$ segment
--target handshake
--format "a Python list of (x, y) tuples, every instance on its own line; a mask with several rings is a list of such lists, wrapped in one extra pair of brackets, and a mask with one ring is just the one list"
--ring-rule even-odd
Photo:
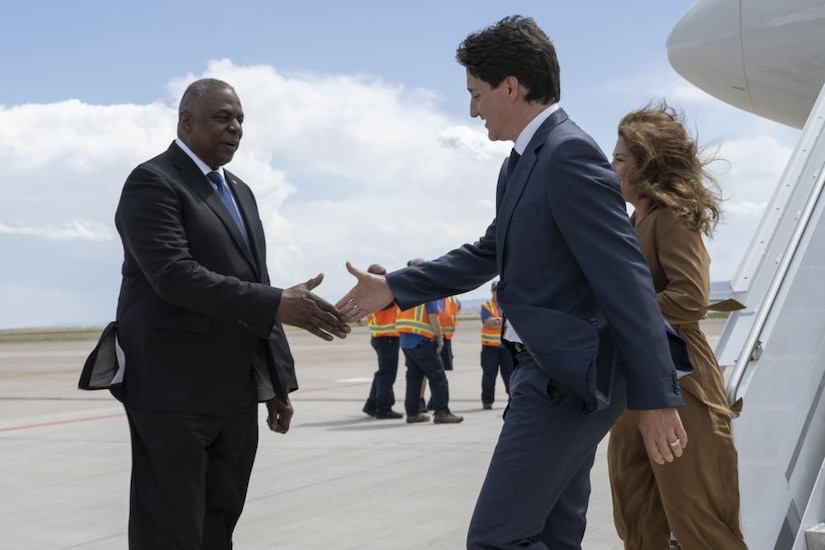
[(383, 307), (394, 299), (393, 295), (384, 276), (359, 270), (347, 262), (346, 268), (357, 280), (356, 285), (337, 302), (334, 306), (312, 292), (323, 280), (323, 273), (305, 282), (283, 290), (279, 306), (275, 318), (282, 323), (304, 329), (327, 341), (331, 341), (336, 337), (344, 339), (351, 330), (349, 324)]

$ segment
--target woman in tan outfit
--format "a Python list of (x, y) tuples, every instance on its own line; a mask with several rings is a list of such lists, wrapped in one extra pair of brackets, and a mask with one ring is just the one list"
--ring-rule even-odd
[(625, 411), (610, 433), (608, 456), (616, 529), (628, 550), (667, 550), (671, 531), (683, 550), (735, 550), (747, 548), (740, 529), (737, 455), (731, 431), (731, 411), (726, 400), (723, 376), (699, 323), (708, 312), (710, 259), (702, 240), (702, 233), (710, 237), (720, 214), (718, 185), (706, 167), (709, 161), (702, 158), (675, 111), (663, 103), (629, 113), (620, 121), (612, 165), (620, 180), (623, 197), (634, 206), (633, 221), (643, 253), (648, 261), (662, 314), (686, 342), (695, 372), (680, 379), (685, 405), (678, 411), (691, 440), (680, 460), (660, 466), (649, 461), (638, 427), (635, 411)]

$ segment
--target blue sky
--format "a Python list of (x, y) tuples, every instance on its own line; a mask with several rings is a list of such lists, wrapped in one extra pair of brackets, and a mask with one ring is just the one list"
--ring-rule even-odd
[[(668, 32), (693, 2), (686, 0), (583, 1), (473, 0), (400, 2), (378, 1), (156, 1), (56, 1), (13, 3), (4, 9), (6, 23), (0, 41), (0, 158), (5, 176), (0, 183), (0, 328), (101, 323), (114, 316), (122, 252), (112, 221), (121, 185), (134, 165), (164, 150), (173, 138), (177, 101), (187, 82), (203, 76), (221, 77), (236, 86), (247, 115), (244, 139), (230, 169), (248, 182), (258, 195), (267, 234), (272, 282), (284, 288), (324, 271), (326, 279), (317, 292), (334, 303), (353, 283), (342, 264), (349, 259), (362, 266), (378, 261), (393, 270), (415, 256), (432, 258), (480, 235), (492, 217), (496, 170), (511, 145), (488, 142), (481, 122), (469, 118), (464, 70), (453, 60), (456, 47), (466, 35), (513, 13), (533, 16), (556, 44), (562, 71), (562, 107), (611, 155), (616, 124), (625, 112), (662, 97), (681, 109), (702, 143), (717, 148), (727, 162), (718, 164), (728, 215), (710, 245), (714, 280), (732, 278), (799, 133), (730, 107), (694, 88), (669, 68), (665, 48)], [(486, 297), (486, 285), (468, 297)]]

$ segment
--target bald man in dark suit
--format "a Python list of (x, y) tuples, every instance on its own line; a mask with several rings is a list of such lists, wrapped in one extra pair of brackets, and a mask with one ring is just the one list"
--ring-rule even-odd
[(258, 442), (257, 403), (267, 403), (270, 430), (286, 434), (293, 413), (288, 394), (297, 388), (294, 365), (282, 324), (299, 326), (327, 340), (345, 337), (349, 329), (335, 308), (311, 292), (323, 275), (285, 290), (269, 285), (263, 227), (251, 188), (222, 166), (231, 161), (242, 137), (243, 109), (233, 88), (221, 80), (205, 79), (192, 83), (184, 93), (179, 107), (178, 137), (165, 152), (135, 168), (126, 180), (115, 219), (124, 249), (123, 278), (117, 310), (118, 340), (126, 359), (123, 387), (112, 392), (124, 403), (133, 443), (129, 530), (130, 549), (231, 549), (233, 531), (242, 511)]

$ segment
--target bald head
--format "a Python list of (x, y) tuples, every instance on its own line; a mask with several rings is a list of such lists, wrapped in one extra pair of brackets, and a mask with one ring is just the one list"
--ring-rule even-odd
[(230, 90), (234, 95), (235, 91), (232, 86), (222, 80), (211, 78), (204, 78), (195, 81), (188, 85), (182, 96), (179, 106), (179, 114), (191, 108), (212, 93), (218, 90)]
[(233, 88), (225, 82), (215, 79), (200, 79), (189, 85), (183, 95), (179, 108), (178, 137), (197, 157), (211, 168), (215, 169), (231, 161), (239, 146), (243, 132), (242, 127), (244, 115), (240, 101)]

